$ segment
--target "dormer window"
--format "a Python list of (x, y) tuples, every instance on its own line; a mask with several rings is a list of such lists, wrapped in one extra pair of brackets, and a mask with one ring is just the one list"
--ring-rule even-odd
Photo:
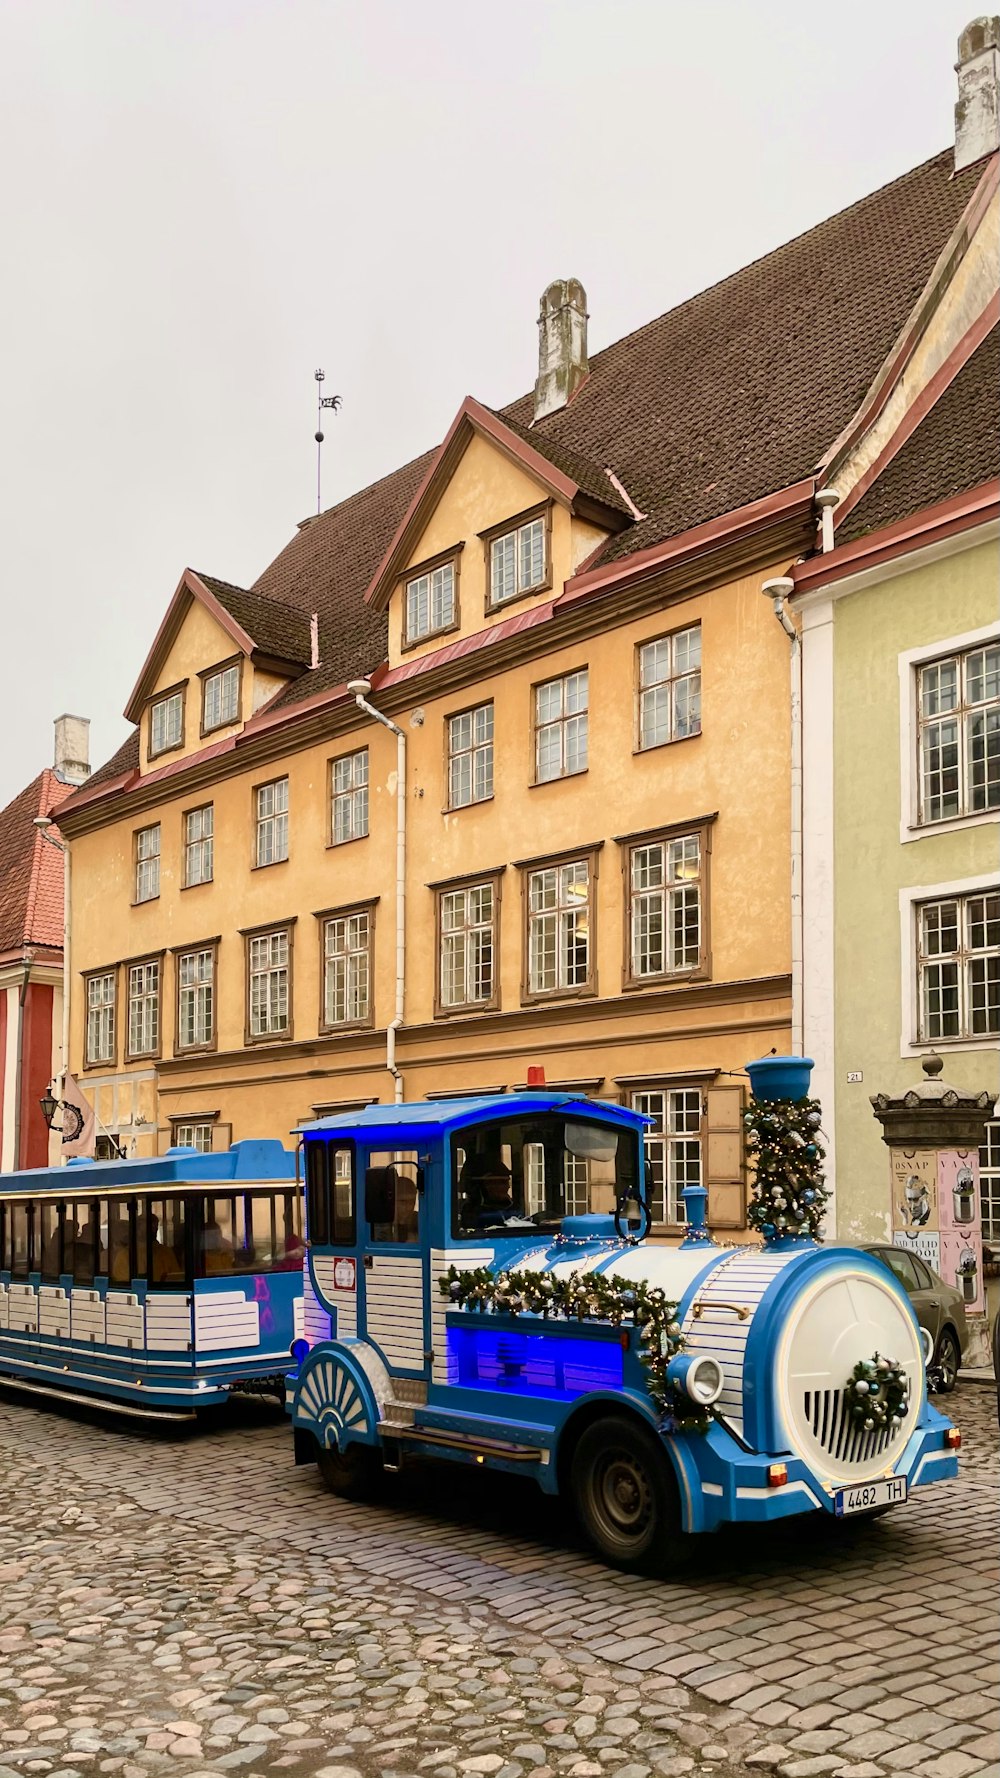
[(209, 670), (203, 677), (202, 734), (207, 734), (219, 728), (233, 724), (240, 718), (241, 661), (235, 661)]
[(417, 573), (412, 573), (405, 579), (405, 609), (404, 646), (410, 646), (429, 637), (456, 627), (458, 619), (457, 584), (458, 552), (450, 552), (447, 557), (440, 557), (421, 565)]
[(149, 723), (148, 754), (151, 759), (159, 755), (182, 746), (184, 729), (184, 687), (179, 687), (153, 701), (149, 708)]
[(487, 609), (495, 609), (527, 594), (542, 590), (550, 584), (549, 549), (549, 510), (548, 506), (526, 514), (484, 534), (488, 566)]

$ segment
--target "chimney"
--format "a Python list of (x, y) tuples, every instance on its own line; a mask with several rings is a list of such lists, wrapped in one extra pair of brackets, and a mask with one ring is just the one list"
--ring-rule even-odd
[(535, 421), (566, 406), (588, 373), (586, 293), (577, 279), (562, 279), (551, 283), (542, 296), (539, 314), (539, 372), (535, 387), (534, 417)]
[(89, 752), (89, 735), (90, 719), (68, 714), (64, 714), (55, 720), (54, 771), (61, 782), (77, 785), (83, 784), (90, 775)]
[(957, 70), (959, 95), (955, 108), (955, 171), (959, 172), (995, 151), (1000, 145), (1000, 16), (981, 16), (969, 24), (959, 37)]

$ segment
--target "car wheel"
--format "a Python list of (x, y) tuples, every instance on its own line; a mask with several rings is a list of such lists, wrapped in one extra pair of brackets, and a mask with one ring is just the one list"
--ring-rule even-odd
[(349, 1500), (361, 1500), (369, 1498), (376, 1493), (384, 1472), (380, 1451), (354, 1441), (342, 1451), (334, 1447), (319, 1450), (317, 1460), (319, 1471), (324, 1484), (329, 1491), (341, 1498)]
[(934, 1365), (940, 1375), (940, 1390), (944, 1393), (951, 1393), (956, 1387), (961, 1360), (961, 1354), (957, 1339), (951, 1329), (947, 1328), (941, 1333), (934, 1361)]
[(622, 1415), (608, 1415), (585, 1428), (573, 1454), (570, 1480), (572, 1496), (582, 1527), (595, 1550), (607, 1563), (627, 1571), (658, 1575), (678, 1572), (685, 1564), (689, 1539), (682, 1533), (679, 1497), (668, 1457), (659, 1440), (642, 1425)]

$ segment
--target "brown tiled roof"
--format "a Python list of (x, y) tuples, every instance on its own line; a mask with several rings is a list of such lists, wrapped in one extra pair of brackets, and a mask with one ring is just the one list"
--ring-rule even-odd
[(996, 325), (836, 532), (837, 545), (851, 541), (1000, 476), (1000, 327)]
[(55, 808), (69, 796), (74, 787), (61, 782), (47, 767), (0, 813), (0, 956), (31, 946), (62, 949), (63, 939), (63, 863), (57, 850), (47, 843), (33, 824), (34, 818)]
[(300, 606), (291, 605), (276, 597), (245, 589), (195, 570), (201, 581), (252, 639), (261, 653), (308, 666), (311, 656), (310, 629), (310, 614)]
[(86, 783), (85, 789), (89, 790), (93, 787), (138, 770), (140, 758), (139, 729), (134, 728), (112, 757), (91, 774)]
[(543, 435), (540, 427), (531, 427), (518, 421), (510, 411), (502, 413), (497, 410), (491, 410), (513, 432), (574, 481), (582, 492), (631, 519), (634, 516), (628, 503), (614, 487), (603, 464), (594, 460), (555, 437)]

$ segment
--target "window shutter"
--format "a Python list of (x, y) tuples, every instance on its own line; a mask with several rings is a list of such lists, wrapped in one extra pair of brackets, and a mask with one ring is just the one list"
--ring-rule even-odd
[(212, 1129), (212, 1152), (227, 1151), (232, 1143), (232, 1124), (215, 1122)]
[(743, 1127), (744, 1093), (740, 1084), (708, 1087), (706, 1094), (706, 1183), (708, 1191), (708, 1220), (710, 1228), (738, 1229), (746, 1226), (746, 1184), (743, 1154)]

